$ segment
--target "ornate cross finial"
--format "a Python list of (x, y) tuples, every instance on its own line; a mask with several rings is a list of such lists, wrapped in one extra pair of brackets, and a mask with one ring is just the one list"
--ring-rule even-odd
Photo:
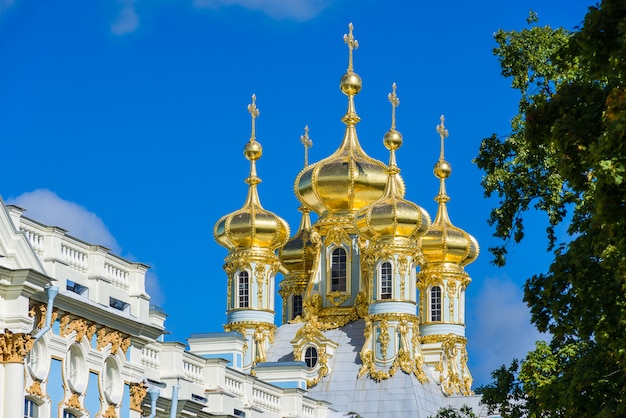
[(353, 37), (353, 25), (351, 22), (349, 25), (349, 34), (344, 34), (344, 42), (348, 45), (349, 49), (349, 57), (348, 72), (353, 72), (353, 50), (358, 48), (359, 45), (357, 40)]
[(388, 93), (388, 99), (389, 101), (392, 105), (392, 116), (391, 131), (395, 130), (395, 111), (397, 106), (399, 106), (400, 102), (400, 101), (396, 94), (396, 84), (395, 81), (392, 85), (392, 93)]
[(437, 125), (436, 129), (439, 134), (441, 139), (441, 143), (440, 160), (444, 160), (444, 139), (448, 137), (449, 134), (447, 129), (445, 128), (444, 123), (445, 119), (443, 115), (441, 115), (440, 119), (441, 121), (439, 125)]
[(254, 93), (252, 96), (252, 103), (248, 105), (248, 111), (251, 115), (252, 119), (251, 140), (255, 140), (255, 120), (260, 114), (260, 112), (256, 105), (256, 96)]
[(311, 146), (312, 148), (313, 143), (309, 136), (309, 128), (307, 124), (304, 129), (305, 134), (300, 137), (300, 142), (304, 145), (305, 149), (304, 166), (308, 166), (308, 150)]

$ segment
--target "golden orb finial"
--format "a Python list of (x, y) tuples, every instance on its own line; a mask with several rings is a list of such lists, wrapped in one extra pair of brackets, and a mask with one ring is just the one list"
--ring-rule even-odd
[(392, 92), (388, 94), (388, 99), (392, 106), (392, 118), (391, 127), (389, 131), (385, 134), (384, 139), (384, 144), (387, 149), (391, 151), (397, 150), (402, 144), (402, 135), (397, 131), (395, 127), (396, 123), (396, 108), (400, 105), (400, 101), (396, 93), (396, 84), (395, 81), (392, 85)]
[(353, 71), (353, 51), (358, 48), (359, 45), (357, 40), (353, 37), (353, 26), (351, 22), (349, 25), (349, 34), (344, 34), (343, 39), (348, 46), (349, 50), (349, 59), (347, 72), (343, 76), (340, 81), (340, 88), (343, 93), (349, 96), (355, 95), (359, 93), (362, 87), (362, 81), (359, 75)]
[(301, 144), (302, 143), (303, 144), (305, 149), (304, 160), (304, 167), (308, 166), (308, 151), (310, 147), (312, 147), (313, 143), (310, 137), (309, 136), (309, 128), (307, 124), (304, 129), (305, 134), (300, 137)]

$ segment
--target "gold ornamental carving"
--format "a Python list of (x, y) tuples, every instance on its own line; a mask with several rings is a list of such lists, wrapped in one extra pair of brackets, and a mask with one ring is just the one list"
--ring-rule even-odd
[(343, 243), (348, 245), (351, 241), (350, 237), (343, 228), (339, 227), (332, 227), (328, 232), (324, 241), (324, 243), (328, 248), (332, 245), (339, 247)]
[(82, 338), (86, 336), (90, 341), (96, 331), (96, 325), (92, 323), (91, 324), (83, 318), (78, 318), (72, 319), (69, 315), (65, 315), (61, 317), (60, 323), (60, 327), (59, 332), (61, 337), (66, 337), (75, 331), (76, 333), (75, 340), (78, 344), (84, 339)]
[(26, 392), (30, 395), (40, 399), (45, 399), (46, 397), (43, 392), (41, 385), (42, 382), (38, 380), (34, 380), (32, 384), (26, 389)]
[(111, 344), (111, 354), (116, 354), (120, 348), (125, 355), (131, 343), (129, 336), (125, 338), (119, 331), (110, 330), (106, 328), (101, 328), (97, 333), (97, 348), (100, 352), (109, 344)]
[(362, 291), (357, 294), (357, 296), (355, 300), (355, 309), (358, 317), (361, 318), (365, 318), (368, 314), (369, 305), (367, 296), (365, 292), (363, 291)]
[(382, 319), (379, 323), (380, 333), (378, 338), (378, 342), (381, 347), (381, 354), (383, 359), (386, 359), (387, 355), (387, 351), (390, 341), (389, 328), (387, 319)]
[(142, 412), (141, 404), (147, 393), (147, 386), (142, 382), (138, 383), (130, 383), (129, 387), (130, 395), (130, 409), (138, 412)]
[(303, 303), (304, 320), (309, 320), (313, 318), (318, 316), (322, 306), (322, 302), (321, 295), (317, 293), (312, 295), (310, 300), (306, 299)]
[[(367, 375), (377, 382), (393, 377), (399, 369), (408, 374), (413, 374), (422, 383), (426, 383), (428, 379), (424, 370), (424, 360), (419, 343), (419, 330), (417, 318), (413, 315), (393, 313), (370, 315), (366, 320), (364, 332), (365, 342), (360, 354), (362, 365), (358, 373), (357, 378)], [(379, 322), (380, 333), (378, 340), (380, 344), (383, 358), (387, 357), (385, 351), (387, 350), (390, 336), (389, 331), (389, 321), (398, 321), (398, 334), (399, 339), (398, 350), (392, 363), (388, 370), (381, 370), (376, 367), (373, 350), (370, 348), (373, 324)], [(409, 340), (409, 334), (412, 329), (412, 336)]]
[(70, 397), (65, 403), (68, 408), (70, 408), (81, 411), (83, 410), (83, 407), (80, 401), (79, 394), (75, 393), (72, 393)]
[(329, 292), (326, 296), (329, 301), (336, 307), (338, 307), (346, 301), (351, 295), (347, 293), (338, 291), (331, 291), (333, 292)]
[(258, 302), (257, 306), (262, 308), (263, 290), (263, 286), (265, 279), (265, 271), (266, 269), (264, 265), (258, 264), (255, 269), (256, 280), (257, 284), (257, 294)]
[(104, 413), (100, 415), (100, 417), (105, 418), (118, 418), (118, 414), (116, 412), (116, 407), (113, 405), (109, 405)]
[(34, 344), (34, 340), (31, 335), (20, 333), (15, 334), (6, 328), (4, 334), (0, 334), (0, 363), (22, 363), (25, 357), (32, 348)]
[[(36, 325), (35, 325), (37, 329), (42, 329), (45, 325), (45, 320), (47, 309), (47, 304), (40, 304), (35, 306), (31, 306), (31, 308), (29, 312), (29, 316), (34, 317)], [(54, 323), (58, 315), (58, 311), (54, 308), (51, 319), (51, 323)]]
[(311, 388), (317, 385), (324, 377), (328, 375), (329, 371), (328, 364), (328, 356), (325, 347), (321, 347), (318, 352), (318, 365), (319, 363), (318, 373), (316, 377), (312, 379), (307, 379), (307, 388)]

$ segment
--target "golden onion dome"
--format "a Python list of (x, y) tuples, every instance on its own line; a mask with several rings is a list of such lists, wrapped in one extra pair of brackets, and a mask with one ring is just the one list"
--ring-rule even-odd
[(421, 247), (424, 258), (427, 264), (451, 263), (462, 267), (476, 260), (479, 253), (479, 247), (475, 238), (468, 233), (452, 224), (447, 211), (447, 202), (451, 199), (446, 195), (445, 180), (451, 173), (451, 165), (444, 158), (444, 140), (448, 133), (444, 126), (444, 118), (442, 115), (441, 124), (436, 127), (441, 137), (441, 152), (439, 161), (434, 165), (434, 175), (440, 179), (440, 191), (435, 199), (438, 203), (438, 210), (435, 220), (429, 230), (421, 239)]
[(302, 216), (299, 228), (295, 235), (287, 241), (285, 245), (280, 248), (279, 257), (284, 267), (291, 273), (298, 273), (307, 274), (313, 267), (313, 263), (315, 259), (315, 251), (314, 246), (311, 240), (311, 223), (308, 208), (301, 207)]
[(244, 155), (250, 162), (250, 175), (245, 181), (249, 186), (247, 198), (242, 208), (222, 217), (214, 226), (214, 237), (219, 244), (231, 250), (248, 249), (255, 248), (273, 251), (285, 243), (289, 236), (289, 227), (286, 221), (275, 214), (264, 209), (261, 205), (258, 194), (257, 187), (261, 180), (256, 173), (256, 162), (262, 155), (262, 149), (261, 144), (255, 140), (255, 120), (260, 114), (255, 102), (257, 98), (253, 94), (252, 103), (247, 107), (252, 116), (252, 133), (250, 139), (244, 148)]
[[(353, 215), (359, 210), (378, 200), (383, 194), (387, 183), (387, 176), (385, 164), (368, 156), (360, 146), (356, 131), (356, 124), (361, 120), (355, 111), (354, 97), (361, 90), (362, 84), (361, 78), (353, 70), (352, 57), (354, 49), (358, 48), (358, 43), (354, 38), (352, 33), (353, 27), (351, 23), (349, 35), (344, 35), (344, 40), (349, 48), (349, 62), (348, 69), (341, 79), (340, 84), (341, 91), (348, 96), (348, 104), (347, 111), (342, 120), (346, 126), (345, 133), (341, 145), (332, 155), (314, 164), (305, 167), (297, 176), (294, 187), (296, 196), (303, 206), (322, 216), (328, 214)], [(404, 182), (398, 177), (398, 185), (400, 193), (404, 194)]]
[(380, 199), (359, 211), (356, 217), (356, 226), (362, 236), (376, 242), (389, 240), (412, 246), (416, 244), (413, 240), (417, 239), (427, 231), (430, 225), (430, 217), (424, 209), (414, 203), (403, 198), (398, 186), (398, 176), (400, 171), (396, 164), (396, 158), (395, 151), (402, 146), (402, 134), (395, 129), (395, 109), (399, 104), (399, 100), (396, 95), (396, 83), (392, 85), (393, 92), (389, 94), (389, 100), (392, 105), (392, 123), (391, 128), (384, 136), (384, 145), (390, 152), (390, 162), (387, 170), (388, 176), (385, 192)]
[[(314, 246), (311, 240), (311, 230), (310, 210), (302, 205), (299, 210), (302, 214), (301, 221), (298, 230), (294, 236), (287, 241), (285, 245), (280, 248), (279, 257), (284, 267), (291, 273), (307, 274), (313, 267), (313, 262), (315, 258)], [(304, 166), (308, 166), (308, 150), (313, 144), (309, 134), (309, 127), (305, 126), (305, 133), (300, 138), (301, 142), (304, 146)]]

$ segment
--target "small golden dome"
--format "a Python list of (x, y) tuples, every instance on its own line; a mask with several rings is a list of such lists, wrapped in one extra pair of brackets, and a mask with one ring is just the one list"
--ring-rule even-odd
[(441, 124), (436, 128), (441, 138), (441, 152), (439, 161), (435, 164), (434, 171), (435, 176), (440, 179), (440, 191), (435, 199), (439, 204), (436, 218), (429, 230), (421, 239), (421, 247), (424, 258), (427, 264), (451, 263), (462, 267), (476, 260), (479, 253), (479, 247), (475, 238), (468, 233), (452, 224), (449, 218), (446, 205), (450, 198), (446, 195), (445, 180), (451, 173), (451, 166), (444, 158), (444, 140), (448, 133), (444, 126), (444, 119), (442, 115)]
[(389, 94), (389, 99), (392, 104), (392, 128), (385, 134), (383, 142), (385, 146), (390, 152), (390, 162), (387, 170), (388, 176), (386, 187), (384, 194), (380, 199), (359, 211), (356, 217), (356, 227), (363, 236), (376, 242), (390, 240), (414, 247), (416, 240), (427, 231), (430, 225), (430, 217), (424, 209), (414, 203), (404, 199), (398, 184), (398, 176), (400, 171), (396, 164), (395, 152), (402, 144), (402, 136), (395, 128), (395, 108), (400, 104), (396, 94), (396, 87), (395, 82), (392, 87), (394, 91)]
[(256, 98), (253, 94), (251, 104), (248, 109), (252, 116), (252, 133), (249, 141), (244, 148), (244, 154), (250, 162), (250, 176), (244, 181), (249, 185), (248, 196), (242, 208), (223, 217), (214, 226), (214, 236), (217, 242), (230, 250), (249, 249), (266, 249), (272, 251), (284, 244), (289, 237), (289, 227), (286, 221), (273, 213), (264, 209), (261, 205), (258, 194), (257, 186), (262, 180), (256, 176), (256, 161), (262, 156), (262, 148), (255, 138), (255, 119), (260, 115), (255, 103)]
[(301, 207), (302, 216), (299, 228), (295, 235), (287, 241), (285, 245), (280, 248), (279, 257), (284, 267), (291, 273), (296, 273), (307, 274), (313, 267), (313, 263), (315, 259), (315, 250), (313, 242), (311, 240), (311, 223), (308, 208)]
[[(305, 167), (297, 176), (294, 187), (296, 196), (301, 203), (312, 211), (322, 216), (326, 214), (338, 214), (342, 216), (352, 216), (358, 211), (379, 199), (383, 195), (387, 182), (387, 176), (385, 164), (368, 156), (360, 146), (356, 132), (356, 125), (360, 119), (356, 113), (354, 102), (354, 97), (360, 90), (362, 85), (361, 78), (353, 71), (352, 54), (354, 49), (358, 48), (358, 43), (352, 35), (353, 27), (351, 23), (349, 35), (344, 35), (344, 42), (349, 46), (349, 63), (347, 73), (341, 78), (340, 87), (342, 92), (348, 96), (348, 108), (342, 119), (346, 126), (344, 137), (340, 147), (330, 156), (314, 164)], [(397, 180), (400, 192), (404, 195), (404, 183), (399, 176)]]

